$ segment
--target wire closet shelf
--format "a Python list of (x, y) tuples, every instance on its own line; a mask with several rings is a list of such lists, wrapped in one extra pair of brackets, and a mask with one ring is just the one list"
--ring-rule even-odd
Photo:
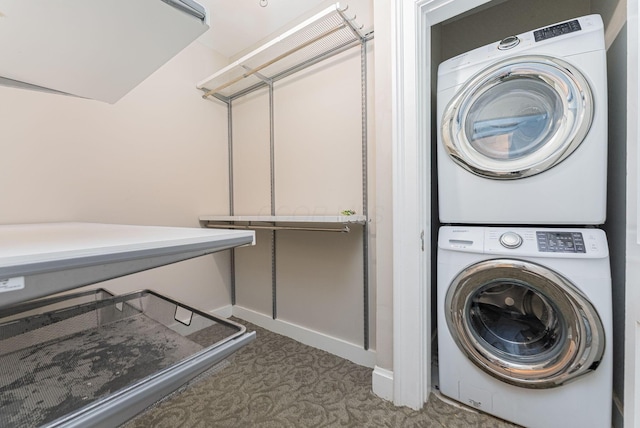
[(214, 97), (224, 101), (243, 95), (268, 83), (276, 81), (327, 57), (363, 43), (367, 38), (356, 23), (354, 18), (347, 15), (348, 7), (341, 8), (339, 2), (308, 19), (203, 80), (197, 84), (197, 88), (203, 91), (203, 99)]

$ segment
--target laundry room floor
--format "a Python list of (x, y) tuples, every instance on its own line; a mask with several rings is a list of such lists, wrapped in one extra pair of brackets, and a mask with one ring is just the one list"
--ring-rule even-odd
[(257, 332), (257, 339), (232, 356), (124, 425), (125, 428), (160, 427), (306, 427), (367, 427), (510, 428), (516, 426), (501, 420), (447, 403), (434, 394), (420, 412), (404, 407), (396, 407), (391, 403), (381, 399), (371, 392), (371, 369), (359, 365), (240, 320), (233, 320), (247, 326), (248, 330)]

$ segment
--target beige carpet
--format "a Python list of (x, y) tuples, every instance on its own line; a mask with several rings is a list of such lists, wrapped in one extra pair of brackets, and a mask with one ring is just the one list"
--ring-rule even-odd
[(126, 428), (159, 427), (262, 427), (266, 428), (305, 427), (431, 427), (462, 428), (473, 427), (512, 428), (512, 424), (448, 404), (433, 394), (424, 409), (417, 411), (395, 407), (390, 403), (379, 398), (370, 391), (372, 370), (236, 319), (257, 333), (257, 339), (231, 357), (209, 375), (201, 376), (180, 391), (157, 404), (126, 424)]

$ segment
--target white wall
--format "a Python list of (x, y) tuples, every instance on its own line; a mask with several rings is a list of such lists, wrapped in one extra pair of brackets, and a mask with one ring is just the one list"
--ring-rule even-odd
[[(196, 41), (114, 105), (71, 97), (0, 87), (0, 160), (0, 180), (0, 224), (63, 221), (78, 221), (199, 227), (198, 216), (205, 214), (227, 214), (227, 199), (226, 110), (213, 102), (202, 100), (194, 83), (227, 62)], [(228, 256), (221, 253), (111, 282), (107, 286), (120, 291), (145, 287), (155, 288), (206, 310), (229, 304)]]
[(628, 18), (627, 25), (628, 46), (627, 59), (629, 63), (627, 79), (627, 113), (628, 121), (626, 129), (627, 133), (627, 175), (626, 244), (626, 295), (624, 341), (625, 350), (624, 373), (624, 426), (636, 428), (640, 425), (640, 289), (638, 285), (640, 278), (640, 247), (638, 239), (640, 231), (638, 227), (638, 194), (640, 190), (639, 181), (638, 144), (640, 140), (639, 123), (639, 67), (640, 26), (638, 19), (638, 1), (630, 1), (628, 5)]
[[(340, 215), (341, 210), (350, 209), (363, 214), (362, 134), (360, 49), (354, 48), (274, 83), (273, 99), (274, 167), (274, 211), (276, 215)], [(361, 347), (364, 342), (363, 268), (362, 227), (352, 226), (349, 234), (325, 232), (277, 231), (275, 240), (276, 312), (277, 320)], [(234, 100), (232, 104), (233, 141), (234, 215), (271, 215), (269, 92), (265, 89)], [(272, 238), (270, 232), (258, 231), (258, 246), (236, 250), (236, 305), (266, 318), (272, 317)], [(370, 310), (370, 347), (375, 349), (375, 312)], [(375, 159), (371, 150), (371, 163)]]
[[(3, 159), (7, 165), (0, 172), (0, 197), (5, 207), (0, 212), (0, 223), (55, 221), (83, 221), (199, 227), (198, 216), (209, 214), (229, 214), (227, 133), (227, 107), (217, 100), (202, 100), (194, 84), (229, 62), (196, 42), (115, 105), (73, 98), (0, 87), (0, 111), (3, 123)], [(337, 215), (346, 208), (362, 214), (362, 135), (360, 50), (355, 48), (276, 83), (275, 102), (276, 164), (276, 214)], [(278, 232), (277, 267), (279, 318), (363, 349), (364, 324), (362, 227), (352, 226), (351, 234)], [(235, 214), (270, 214), (268, 104), (264, 91), (233, 101)], [(228, 254), (222, 253), (100, 284), (116, 292), (150, 287), (208, 311), (230, 305), (230, 266)], [(271, 316), (271, 262), (270, 233), (257, 232), (258, 247), (237, 249), (236, 294), (238, 305)], [(369, 303), (369, 347), (375, 350), (375, 278), (372, 273)], [(375, 165), (375, 150), (371, 149), (369, 162)]]
[[(376, 331), (377, 353), (376, 364), (379, 368), (389, 371), (393, 370), (393, 275), (392, 192), (392, 132), (391, 113), (392, 99), (391, 91), (392, 55), (392, 41), (390, 12), (392, 7), (390, 0), (374, 0), (375, 36), (375, 103), (374, 116), (376, 157), (375, 162), (375, 201), (376, 213), (372, 230), (372, 239), (375, 243), (376, 306)], [(392, 391), (389, 386), (386, 393), (380, 391), (388, 400), (393, 398)]]

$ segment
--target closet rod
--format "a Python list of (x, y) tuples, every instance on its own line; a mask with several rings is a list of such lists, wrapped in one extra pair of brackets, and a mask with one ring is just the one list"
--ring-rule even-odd
[(347, 24), (342, 24), (319, 35), (291, 49), (263, 64), (250, 70), (234, 79), (207, 92), (201, 97), (205, 99), (214, 94), (240, 81), (245, 78), (250, 76), (269, 66), (294, 53), (334, 33), (347, 27)]
[(279, 230), (302, 231), (311, 231), (332, 232), (349, 233), (351, 228), (345, 225), (341, 228), (330, 228), (308, 227), (286, 226), (254, 225), (240, 225), (220, 224), (216, 224), (208, 223), (204, 226), (208, 228), (231, 229), (238, 229), (261, 230)]

